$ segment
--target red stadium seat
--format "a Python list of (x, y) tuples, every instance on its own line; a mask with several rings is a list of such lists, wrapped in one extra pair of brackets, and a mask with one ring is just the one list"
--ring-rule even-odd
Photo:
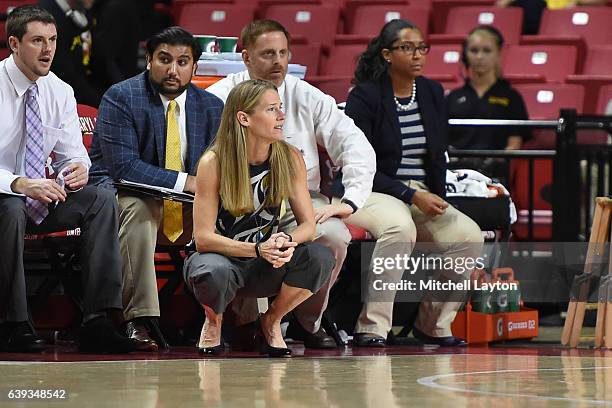
[(271, 4), (266, 7), (262, 17), (278, 21), (290, 32), (292, 36), (300, 36), (306, 38), (309, 43), (330, 44), (337, 32), (340, 12), (339, 7), (334, 5), (300, 4)]
[(575, 7), (570, 9), (544, 10), (539, 31), (539, 35), (558, 36), (564, 36), (571, 35), (583, 37), (589, 46), (599, 44), (603, 45), (612, 43), (612, 7)]
[(5, 16), (15, 7), (22, 6), (28, 4), (38, 4), (37, 0), (0, 0), (0, 16)]
[(584, 94), (584, 90), (580, 85), (564, 84), (521, 84), (514, 88), (522, 95), (528, 111), (530, 119), (558, 119), (560, 109), (575, 109), (578, 113), (582, 112)]
[(89, 151), (91, 144), (96, 123), (97, 118), (98, 110), (97, 108), (81, 104), (77, 104), (77, 112), (79, 117), (80, 125), (81, 130), (83, 138), (83, 142), (87, 150)]
[[(582, 113), (584, 98), (584, 90), (582, 86), (570, 84), (519, 84), (514, 87), (523, 97), (530, 119), (543, 120), (556, 120), (559, 116), (561, 109), (575, 109), (579, 115)], [(533, 133), (534, 138), (525, 144), (529, 148), (555, 149), (555, 133), (551, 130), (535, 130)], [(578, 136), (580, 140), (580, 133)]]
[[(580, 109), (582, 105), (582, 88), (574, 85), (556, 84), (523, 84), (514, 87), (521, 94), (525, 102), (530, 119), (557, 119), (560, 108), (573, 108)], [(534, 184), (533, 188), (534, 208), (534, 225), (533, 236), (534, 240), (550, 240), (552, 236), (552, 207), (550, 202), (543, 197), (543, 191), (551, 186), (553, 177), (553, 164), (551, 159), (539, 159), (534, 161)], [(520, 240), (528, 240), (528, 220), (529, 168), (528, 159), (518, 159), (511, 162), (511, 194), (519, 215), (519, 220), (513, 227), (514, 236)], [(554, 133), (547, 131), (534, 131), (532, 140), (528, 141), (523, 148), (528, 149), (550, 148), (555, 149), (555, 138)], [(578, 104), (574, 104), (578, 98)]]
[(608, 85), (601, 88), (599, 94), (596, 112), (596, 114), (603, 114), (612, 115), (612, 112), (609, 112), (609, 110), (612, 110), (612, 85)]
[(459, 81), (462, 75), (461, 50), (462, 49), (461, 45), (453, 44), (433, 44), (429, 54), (427, 56), (427, 61), (424, 70), (425, 75), (430, 78), (435, 79), (442, 82), (446, 82), (450, 83)]
[(455, 7), (450, 10), (446, 20), (446, 25), (443, 34), (430, 35), (432, 41), (438, 41), (439, 37), (457, 37), (460, 43), (463, 41), (468, 33), (474, 28), (480, 25), (490, 25), (498, 29), (502, 34), (506, 44), (518, 44), (520, 40), (521, 30), (523, 18), (523, 12), (521, 8), (511, 7), (507, 8), (491, 7), (472, 6), (468, 7)]
[(577, 72), (582, 72), (583, 68), (582, 62), (586, 60), (586, 52), (587, 46), (611, 44), (612, 40), (612, 27), (609, 23), (612, 17), (612, 7), (575, 7), (570, 9), (554, 10), (544, 10), (540, 27), (539, 34), (534, 36), (523, 36), (520, 44), (531, 45), (535, 44), (548, 45), (573, 45), (577, 51)]
[(578, 84), (584, 86), (585, 90), (585, 105), (583, 111), (586, 114), (594, 114), (597, 110), (597, 100), (601, 87), (607, 85), (612, 85), (612, 46), (607, 45), (594, 46), (589, 48), (581, 75), (569, 75), (566, 80), (566, 83)]
[(355, 7), (350, 18), (347, 16), (345, 31), (346, 34), (359, 35), (373, 37), (379, 33), (384, 24), (393, 19), (405, 19), (416, 25), (420, 29), (424, 36), (427, 36), (429, 25), (429, 8), (415, 7), (406, 5), (368, 4)]
[[(537, 241), (552, 239), (552, 207), (550, 202), (545, 198), (543, 193), (551, 188), (553, 177), (553, 161), (550, 159), (538, 159), (534, 161), (534, 181), (533, 192), (534, 220), (533, 239)], [(529, 187), (529, 165), (527, 159), (519, 159), (511, 161), (511, 172), (513, 181), (511, 188), (511, 196), (517, 210), (518, 216), (518, 220), (513, 226), (514, 239), (523, 240), (528, 239), (528, 225), (529, 203), (528, 197)]]
[(156, 8), (161, 11), (164, 10), (168, 10), (171, 12), (169, 14), (173, 17), (174, 21), (178, 21), (183, 7), (188, 4), (204, 4), (202, 3), (211, 4), (222, 4), (226, 5), (235, 3), (235, 0), (173, 0), (169, 7), (165, 4), (157, 2), (155, 4)]
[(177, 24), (194, 34), (208, 34), (220, 36), (239, 36), (241, 29), (253, 19), (255, 10), (254, 6), (249, 6), (229, 4), (186, 3), (181, 9)]
[(312, 77), (307, 79), (309, 83), (321, 90), (323, 92), (333, 97), (337, 103), (345, 102), (349, 93), (353, 86), (351, 82), (353, 77), (351, 76), (321, 76), (317, 77)]
[[(433, 11), (432, 18), (433, 26), (431, 32), (436, 33), (444, 33), (447, 17), (449, 13), (453, 8), (457, 7), (476, 6), (481, 8), (494, 6), (496, 0), (432, 0), (431, 4), (431, 8)], [(411, 2), (412, 6), (419, 3)]]
[(316, 44), (308, 44), (303, 38), (299, 38), (292, 42), (290, 47), (291, 55), (291, 63), (303, 65), (307, 67), (306, 74), (307, 77), (318, 75), (321, 49), (320, 45)]
[[(525, 84), (514, 87), (522, 95), (531, 119), (557, 119), (561, 109), (575, 109), (580, 114), (583, 106), (584, 90), (580, 85), (560, 84)], [(544, 191), (550, 188), (553, 178), (553, 165), (551, 159), (539, 159), (534, 161), (534, 187), (533, 191), (534, 203), (534, 240), (550, 240), (552, 236), (552, 208), (550, 202), (544, 198)], [(513, 229), (516, 239), (527, 239), (528, 191), (528, 160), (521, 159), (512, 161), (512, 198), (519, 214), (519, 220)], [(525, 144), (525, 148), (555, 148), (555, 135), (550, 131), (533, 131), (534, 138)], [(578, 133), (578, 143), (588, 143), (593, 142), (588, 135), (582, 135)]]
[(504, 75), (510, 79), (517, 76), (524, 77), (531, 79), (535, 77), (540, 78), (549, 82), (563, 82), (568, 75), (576, 72), (576, 48), (567, 46), (522, 46), (515, 45), (504, 48), (502, 68)]
[(585, 62), (581, 74), (586, 75), (608, 75), (612, 74), (612, 69), (611, 65), (612, 61), (612, 45), (596, 45), (588, 48)]
[(346, 76), (352, 76), (355, 70), (359, 55), (365, 51), (367, 44), (366, 42), (356, 41), (346, 41), (341, 39), (337, 39), (332, 47), (324, 47), (323, 56), (320, 67), (320, 74), (323, 75)]

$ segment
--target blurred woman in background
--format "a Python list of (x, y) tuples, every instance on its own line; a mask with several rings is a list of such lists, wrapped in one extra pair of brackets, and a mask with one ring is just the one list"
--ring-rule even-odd
[[(449, 118), (476, 119), (528, 119), (527, 111), (522, 97), (501, 75), (501, 53), (504, 41), (500, 32), (492, 26), (479, 26), (470, 32), (463, 44), (462, 61), (467, 71), (464, 86), (450, 92), (446, 99)], [(457, 149), (500, 150), (511, 150), (520, 149), (524, 141), (530, 137), (529, 128), (508, 127), (455, 126), (449, 129), (449, 144)], [(492, 177), (505, 178), (506, 168), (504, 159), (478, 158), (474, 159), (464, 159), (450, 165), (455, 168), (472, 168), (483, 172)]]

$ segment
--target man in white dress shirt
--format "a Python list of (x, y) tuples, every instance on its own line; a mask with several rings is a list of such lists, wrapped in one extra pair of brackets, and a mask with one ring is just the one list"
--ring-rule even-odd
[[(334, 252), (336, 264), (329, 282), (316, 294), (295, 309), (294, 313), (299, 324), (291, 323), (288, 329), (288, 337), (303, 340), (306, 347), (317, 348), (335, 347), (335, 341), (320, 328), (321, 316), (326, 307), (330, 289), (337, 277), (346, 255), (346, 250), (351, 237), (342, 219), (350, 215), (363, 205), (370, 194), (376, 166), (375, 153), (362, 132), (336, 105), (335, 100), (310, 84), (291, 75), (287, 75), (290, 35), (280, 23), (268, 19), (250, 22), (241, 32), (242, 58), (248, 70), (227, 77), (206, 89), (225, 101), (231, 89), (240, 82), (249, 79), (266, 79), (274, 83), (278, 88), (286, 116), (283, 128), (284, 139), (302, 151), (306, 163), (308, 182), (317, 222), (317, 236), (316, 241), (327, 246)], [(335, 165), (342, 168), (344, 193), (341, 203), (331, 204), (328, 198), (320, 193), (321, 172), (318, 147), (325, 149)], [(290, 232), (295, 226), (294, 216), (290, 210), (281, 221), (281, 229)]]
[[(44, 341), (37, 336), (29, 321), (26, 297), (23, 256), (25, 234), (80, 228), (82, 232), (79, 242), (80, 258), (82, 262), (83, 326), (80, 331), (80, 350), (92, 352), (127, 352), (135, 350), (135, 342), (118, 333), (107, 314), (121, 311), (121, 263), (117, 233), (118, 228), (116, 200), (111, 192), (105, 189), (86, 186), (90, 161), (82, 141), (73, 89), (50, 71), (56, 47), (57, 32), (54, 18), (45, 10), (32, 5), (15, 8), (8, 17), (6, 26), (8, 42), (12, 55), (0, 62), (0, 203), (0, 230), (7, 238), (0, 251), (0, 351), (17, 352), (42, 351), (45, 347)], [(52, 166), (59, 175), (55, 180), (45, 178), (45, 163), (52, 152)]]

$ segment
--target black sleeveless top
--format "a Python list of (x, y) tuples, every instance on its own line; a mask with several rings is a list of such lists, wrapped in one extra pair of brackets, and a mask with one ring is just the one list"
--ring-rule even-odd
[(277, 231), (279, 221), (280, 207), (268, 207), (264, 208), (264, 202), (268, 191), (270, 179), (270, 171), (269, 160), (259, 165), (249, 165), (250, 180), (253, 193), (254, 205), (255, 211), (236, 217), (226, 210), (221, 203), (217, 216), (216, 227), (218, 233), (224, 236), (235, 240), (254, 243), (267, 240), (271, 235)]

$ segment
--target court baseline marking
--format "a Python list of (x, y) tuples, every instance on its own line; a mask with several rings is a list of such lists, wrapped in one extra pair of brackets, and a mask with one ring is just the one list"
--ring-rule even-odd
[(418, 378), (417, 383), (424, 386), (437, 389), (448, 391), (496, 396), (517, 397), (546, 400), (550, 400), (570, 402), (578, 402), (598, 404), (608, 404), (612, 401), (608, 400), (598, 400), (571, 398), (567, 397), (544, 396), (527, 394), (474, 390), (457, 387), (443, 385), (436, 382), (441, 379), (455, 377), (486, 374), (515, 373), (527, 372), (550, 371), (590, 370), (607, 369), (612, 369), (612, 366), (597, 366), (593, 367), (557, 368), (530, 369), (498, 370), (470, 372), (443, 374)]

